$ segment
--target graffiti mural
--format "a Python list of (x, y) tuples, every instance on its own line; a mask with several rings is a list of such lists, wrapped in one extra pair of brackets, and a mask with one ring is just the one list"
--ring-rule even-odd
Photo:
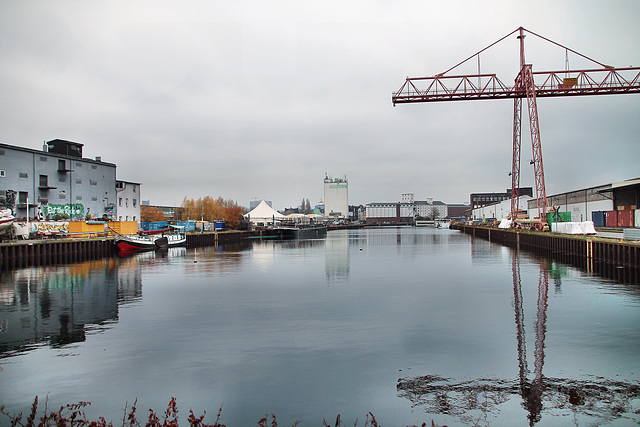
[(69, 218), (76, 216), (84, 216), (85, 209), (83, 204), (65, 204), (61, 205), (50, 204), (43, 206), (44, 214), (50, 218), (56, 215), (65, 215)]
[(115, 220), (116, 218), (116, 211), (115, 206), (112, 202), (105, 207), (105, 215), (111, 220)]
[(40, 234), (50, 234), (69, 233), (69, 222), (51, 221), (48, 222), (36, 222), (32, 223), (31, 227), (31, 231)]

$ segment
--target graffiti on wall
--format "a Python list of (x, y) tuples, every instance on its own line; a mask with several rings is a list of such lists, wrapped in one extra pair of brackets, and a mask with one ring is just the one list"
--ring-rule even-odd
[(111, 203), (105, 207), (105, 214), (109, 219), (114, 220), (115, 220), (116, 214), (115, 204)]
[(64, 204), (60, 205), (52, 204), (48, 204), (42, 207), (46, 216), (53, 217), (56, 215), (65, 215), (69, 218), (76, 216), (84, 216), (85, 207), (81, 204)]
[(69, 222), (64, 222), (54, 221), (52, 222), (36, 222), (32, 224), (32, 231), (41, 234), (65, 233), (69, 233)]

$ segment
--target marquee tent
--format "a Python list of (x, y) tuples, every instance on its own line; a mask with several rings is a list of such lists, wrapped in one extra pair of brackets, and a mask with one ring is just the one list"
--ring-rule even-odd
[(318, 223), (322, 222), (323, 217), (321, 215), (313, 214), (298, 214), (295, 213), (287, 215), (284, 219), (287, 223), (291, 223), (307, 225), (314, 223)]
[(255, 208), (245, 215), (245, 219), (246, 218), (251, 221), (254, 225), (259, 226), (265, 226), (274, 225), (274, 223), (282, 220), (284, 216), (272, 208), (263, 200)]

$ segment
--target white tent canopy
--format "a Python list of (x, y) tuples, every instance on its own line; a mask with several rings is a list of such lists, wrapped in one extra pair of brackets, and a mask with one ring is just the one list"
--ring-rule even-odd
[(263, 200), (262, 200), (259, 205), (244, 216), (254, 224), (254, 225), (259, 226), (274, 225), (274, 222), (282, 220), (284, 216), (272, 208)]
[(322, 222), (322, 216), (315, 214), (301, 214), (293, 213), (285, 216), (284, 220), (289, 223), (296, 223), (308, 225), (308, 224)]

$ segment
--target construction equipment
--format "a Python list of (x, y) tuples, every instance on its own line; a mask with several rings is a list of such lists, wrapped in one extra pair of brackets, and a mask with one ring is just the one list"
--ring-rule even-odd
[[(408, 78), (399, 90), (392, 95), (393, 105), (408, 103), (453, 101), (490, 99), (514, 99), (513, 128), (513, 150), (511, 176), (511, 218), (515, 218), (519, 205), (522, 99), (526, 98), (530, 125), (533, 159), (538, 215), (542, 228), (546, 222), (547, 202), (537, 105), (537, 97), (548, 97), (640, 93), (640, 67), (617, 68), (603, 64), (555, 42), (523, 28), (519, 28), (444, 72), (431, 77)], [(513, 86), (506, 85), (494, 74), (479, 73), (470, 75), (448, 75), (448, 73), (474, 58), (479, 59), (481, 53), (516, 33), (520, 47), (520, 69)], [(570, 52), (597, 65), (599, 68), (571, 70), (534, 72), (531, 64), (525, 62), (525, 32), (564, 49), (567, 55)]]

